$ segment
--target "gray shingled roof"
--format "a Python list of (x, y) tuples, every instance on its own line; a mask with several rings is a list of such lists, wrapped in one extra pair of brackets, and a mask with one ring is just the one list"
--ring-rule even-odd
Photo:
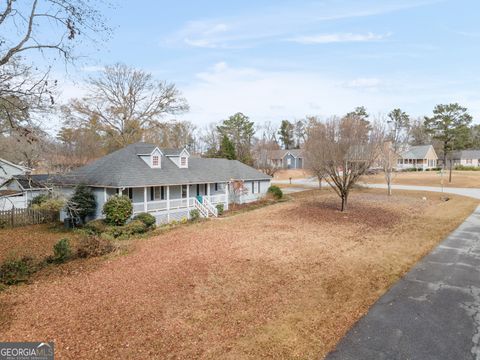
[[(152, 168), (141, 159), (138, 154), (149, 154), (155, 149), (155, 145), (143, 143), (136, 143), (128, 146), (103, 157), (64, 176), (61, 182), (65, 185), (82, 183), (92, 186), (121, 187), (136, 187), (166, 185), (224, 182), (231, 180), (267, 180), (271, 177), (258, 171), (253, 168), (235, 160), (202, 158), (189, 158), (188, 168), (178, 168), (167, 156), (162, 156), (161, 163), (161, 168)], [(165, 154), (179, 154), (183, 149), (174, 151), (159, 149)]]
[(467, 150), (457, 151), (452, 154), (452, 158), (455, 160), (466, 159), (480, 159), (480, 149), (476, 150)]
[(428, 152), (431, 147), (431, 145), (420, 145), (418, 146), (412, 146), (405, 152), (401, 154), (402, 158), (407, 159), (425, 159)]

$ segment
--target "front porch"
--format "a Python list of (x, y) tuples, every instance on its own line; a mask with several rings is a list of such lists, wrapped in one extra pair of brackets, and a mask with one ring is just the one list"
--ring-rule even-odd
[(397, 168), (401, 170), (407, 169), (411, 169), (413, 168), (423, 170), (434, 168), (437, 166), (437, 161), (433, 159), (399, 159), (397, 163)]
[(221, 203), (227, 211), (229, 202), (228, 183), (203, 183), (201, 184), (192, 184), (159, 186), (136, 188), (126, 188), (119, 191), (124, 195), (129, 197), (132, 201), (134, 215), (139, 213), (146, 212), (150, 213), (157, 218), (157, 223), (169, 222), (173, 220), (180, 220), (183, 218), (189, 218), (191, 209), (198, 209), (203, 217), (208, 217), (210, 213), (216, 215), (216, 206)]

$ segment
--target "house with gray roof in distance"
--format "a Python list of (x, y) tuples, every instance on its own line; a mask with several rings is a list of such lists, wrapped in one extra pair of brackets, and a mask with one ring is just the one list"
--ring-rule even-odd
[(29, 206), (31, 201), (37, 196), (51, 192), (53, 187), (49, 187), (46, 182), (49, 176), (47, 175), (32, 175), (28, 173), (24, 175), (15, 175), (3, 182), (0, 182), (0, 210), (9, 210), (13, 208), (21, 209)]
[[(152, 144), (136, 143), (105, 156), (62, 177), (56, 181), (65, 195), (72, 195), (76, 184), (84, 184), (92, 188), (97, 202), (97, 210), (94, 218), (101, 218), (103, 205), (112, 195), (121, 194), (129, 197), (132, 201), (134, 214), (145, 212), (152, 213), (156, 218), (158, 224), (189, 217), (191, 209), (198, 209), (202, 217), (217, 216), (216, 205), (222, 204), (226, 210), (231, 202), (244, 203), (257, 200), (265, 195), (270, 185), (270, 177), (236, 160), (201, 158), (192, 157), (186, 149), (161, 149)], [(234, 191), (234, 184), (243, 183), (242, 191)]]
[(305, 164), (304, 163), (304, 155), (302, 149), (288, 149), (286, 150), (273, 150), (268, 153), (269, 160), (274, 167), (284, 169), (303, 169)]
[(464, 150), (452, 152), (451, 157), (454, 166), (458, 165), (480, 167), (480, 149), (476, 149), (478, 150)]
[(411, 146), (405, 151), (401, 152), (399, 157), (397, 161), (397, 169), (402, 170), (415, 168), (416, 169), (425, 170), (437, 167), (438, 157), (432, 145), (422, 145), (418, 146)]
[(23, 175), (31, 171), (29, 169), (25, 167), (0, 158), (0, 183), (9, 179), (13, 176), (16, 175)]

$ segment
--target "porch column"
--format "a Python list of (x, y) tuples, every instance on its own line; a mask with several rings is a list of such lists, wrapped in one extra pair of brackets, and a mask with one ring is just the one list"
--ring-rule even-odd
[(144, 187), (144, 212), (148, 212), (148, 205), (147, 207), (148, 196), (147, 187)]
[(228, 210), (229, 202), (229, 183), (227, 182), (225, 186), (225, 207), (224, 205), (225, 210)]
[(104, 202), (107, 202), (107, 189), (108, 188), (104, 187)]
[(167, 203), (167, 222), (170, 222), (170, 189), (168, 185), (167, 185), (166, 189), (167, 191), (166, 195)]
[(211, 189), (211, 184), (208, 183), (207, 186), (207, 195), (206, 193), (208, 201), (211, 201), (211, 197), (210, 196), (211, 192), (210, 187)]

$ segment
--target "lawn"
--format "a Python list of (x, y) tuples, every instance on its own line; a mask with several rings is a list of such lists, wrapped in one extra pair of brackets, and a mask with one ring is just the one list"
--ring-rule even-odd
[[(440, 201), (439, 194), (397, 191), (388, 199), (381, 190), (360, 190), (351, 195), (349, 212), (338, 213), (338, 199), (329, 191), (313, 190), (296, 195), (289, 201), (224, 218), (177, 228), (151, 238), (135, 240), (130, 254), (110, 258), (89, 267), (89, 261), (72, 262), (59, 267), (59, 271), (38, 274), (32, 284), (9, 288), (0, 294), (0, 306), (4, 315), (0, 319), (0, 340), (5, 341), (54, 340), (59, 358), (177, 358), (246, 359), (277, 358), (319, 359), (325, 356), (346, 332), (391, 285), (469, 215), (478, 203), (472, 199), (454, 196), (447, 202)], [(66, 275), (61, 267), (76, 268)]]
[[(395, 174), (393, 182), (394, 184), (407, 185), (432, 186), (441, 187), (441, 177), (437, 171), (426, 171), (424, 172), (400, 172)], [(480, 171), (452, 171), (452, 182), (449, 184), (448, 177), (448, 172), (445, 173), (444, 178), (444, 186), (447, 187), (472, 188), (480, 188)], [(380, 174), (372, 175), (363, 177), (362, 181), (373, 184), (385, 184), (385, 178), (383, 173)]]
[(73, 232), (63, 229), (61, 225), (57, 224), (41, 224), (22, 227), (4, 229), (0, 229), (0, 263), (7, 259), (18, 259), (24, 256), (34, 257), (39, 259), (49, 255), (53, 254), (53, 245), (63, 238), (68, 238), (74, 244), (79, 236)]

